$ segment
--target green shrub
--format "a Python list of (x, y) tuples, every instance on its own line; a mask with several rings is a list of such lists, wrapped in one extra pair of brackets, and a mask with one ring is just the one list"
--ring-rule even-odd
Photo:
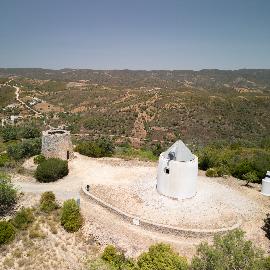
[(265, 235), (269, 240), (270, 238), (270, 214), (267, 214), (266, 218), (264, 220), (264, 224), (262, 228), (264, 230), (265, 234)]
[(206, 170), (209, 168), (211, 168), (215, 166), (216, 164), (217, 156), (217, 152), (216, 150), (209, 147), (204, 148), (202, 151), (198, 153), (199, 163), (199, 169), (207, 171)]
[(152, 151), (155, 156), (159, 157), (159, 156), (163, 151), (163, 149), (160, 143), (158, 143), (152, 147)]
[(252, 165), (250, 161), (246, 160), (244, 160), (240, 162), (232, 169), (232, 175), (237, 178), (239, 179), (243, 179), (244, 181), (244, 174), (245, 176), (248, 172), (253, 171)]
[(58, 204), (57, 204), (55, 195), (52, 191), (48, 191), (43, 193), (42, 194), (40, 200), (40, 210), (46, 213), (49, 213), (58, 208)]
[(144, 253), (140, 255), (137, 262), (139, 269), (144, 270), (183, 270), (188, 269), (188, 263), (186, 259), (186, 258), (180, 256), (172, 250), (170, 246), (166, 244), (160, 243), (161, 244), (152, 245), (149, 249), (149, 251)]
[(109, 263), (110, 265), (115, 267), (116, 269), (120, 269), (120, 268), (125, 262), (125, 257), (123, 253), (117, 251), (117, 249), (112, 245), (108, 245), (104, 250), (101, 258), (105, 261)]
[(5, 221), (0, 221), (0, 245), (6, 244), (13, 240), (15, 237), (15, 229), (13, 225), (9, 222)]
[(20, 143), (14, 144), (8, 146), (7, 151), (8, 155), (16, 160), (18, 160), (24, 158), (29, 157), (40, 154), (41, 148), (41, 142), (40, 138), (37, 138), (33, 139), (29, 139), (25, 140)]
[(109, 139), (103, 139), (105, 138), (94, 141), (89, 141), (81, 142), (76, 146), (75, 151), (79, 152), (80, 154), (92, 157), (97, 157), (95, 158), (102, 157), (109, 157), (113, 155), (114, 151), (114, 147), (112, 143)]
[(115, 267), (114, 267), (110, 265), (105, 261), (98, 257), (99, 258), (95, 258), (95, 259), (90, 261), (88, 265), (88, 269), (91, 270), (115, 270)]
[(216, 168), (208, 168), (206, 172), (206, 176), (209, 177), (218, 177), (218, 175), (219, 177), (218, 172)]
[(36, 179), (40, 182), (50, 182), (55, 181), (61, 178), (62, 178), (68, 174), (68, 162), (60, 159), (54, 158), (49, 158), (38, 165), (35, 174)]
[(18, 132), (19, 136), (19, 137), (27, 139), (31, 138), (35, 138), (40, 137), (41, 133), (39, 129), (36, 127), (31, 125), (27, 125), (22, 127), (21, 127)]
[(61, 224), (67, 232), (74, 232), (78, 231), (81, 227), (83, 223), (83, 219), (81, 214), (80, 211), (79, 207), (74, 199), (71, 199), (64, 202), (63, 207), (61, 213)]
[(209, 245), (208, 243), (204, 243), (200, 244), (197, 250), (197, 255), (192, 259), (191, 268), (193, 270), (217, 270), (215, 269), (224, 270), (231, 269), (252, 270), (267, 269), (262, 267), (265, 265), (265, 259), (261, 250), (253, 246), (252, 242), (244, 239), (244, 232), (240, 230), (235, 230), (223, 236), (215, 236), (213, 245)]
[(124, 256), (123, 252), (118, 251), (113, 245), (108, 245), (104, 250), (101, 257), (104, 262), (105, 262), (114, 269), (127, 269), (125, 270), (132, 269), (137, 269), (134, 262), (130, 259), (128, 259)]
[(12, 224), (13, 224), (15, 228), (22, 230), (26, 229), (34, 220), (34, 216), (33, 211), (31, 208), (23, 208), (17, 212), (15, 216), (12, 220)]
[(270, 150), (270, 136), (268, 137), (266, 137), (262, 139), (260, 143), (260, 147), (262, 147), (262, 148)]
[(231, 175), (239, 179), (246, 180), (252, 182), (259, 182), (265, 175), (266, 171), (270, 169), (270, 152), (268, 148), (261, 149), (257, 148), (255, 144), (248, 143), (244, 141), (238, 141), (238, 142), (226, 145), (227, 144), (217, 145), (213, 144), (204, 148), (197, 153), (199, 157), (199, 168), (205, 170), (212, 168), (216, 168), (218, 176), (221, 176), (225, 174), (227, 175)]
[(17, 199), (17, 191), (14, 187), (10, 180), (10, 177), (2, 173), (0, 173), (0, 216), (6, 214), (9, 210), (13, 208), (16, 203)]
[(46, 160), (45, 156), (41, 154), (36, 156), (35, 156), (33, 160), (35, 164), (39, 164)]
[(140, 160), (155, 161), (159, 158), (155, 155), (153, 153), (151, 150), (137, 149), (136, 149), (129, 146), (127, 147), (118, 147), (116, 150), (115, 156), (120, 158), (127, 159), (132, 159), (136, 158)]
[(11, 161), (7, 153), (4, 153), (0, 154), (0, 167), (2, 167), (7, 166), (10, 162)]
[(249, 185), (250, 181), (251, 183), (255, 183), (259, 181), (259, 177), (258, 177), (256, 172), (254, 171), (251, 171), (247, 172), (247, 173), (243, 175), (243, 179), (246, 180), (246, 185)]
[(18, 130), (14, 127), (12, 126), (8, 126), (6, 127), (1, 129), (1, 135), (4, 141), (16, 140), (18, 136), (17, 131)]
[(224, 166), (225, 165), (220, 165), (220, 166), (216, 168), (218, 176), (221, 177), (226, 175), (230, 175), (230, 171), (229, 171), (228, 167)]

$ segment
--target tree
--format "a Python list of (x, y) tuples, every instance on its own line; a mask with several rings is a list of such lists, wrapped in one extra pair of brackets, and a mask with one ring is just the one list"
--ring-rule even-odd
[(253, 246), (252, 241), (245, 240), (243, 231), (238, 229), (233, 231), (232, 231), (223, 236), (215, 236), (213, 245), (209, 245), (208, 243), (204, 243), (200, 244), (197, 250), (197, 255), (192, 259), (191, 268), (193, 270), (228, 270), (232, 269), (247, 270), (260, 270), (264, 269), (265, 259), (261, 250)]
[(13, 208), (17, 201), (17, 191), (15, 187), (13, 185), (10, 180), (10, 177), (5, 174), (1, 173), (0, 174), (0, 216), (1, 216), (5, 214)]

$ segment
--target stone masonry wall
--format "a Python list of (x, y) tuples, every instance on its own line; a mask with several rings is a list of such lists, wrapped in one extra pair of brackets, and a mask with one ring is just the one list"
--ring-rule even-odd
[(47, 158), (59, 158), (67, 161), (68, 155), (70, 160), (73, 156), (74, 154), (73, 152), (73, 148), (70, 136), (70, 132), (65, 130), (47, 130), (49, 131), (44, 131), (42, 135), (42, 154)]

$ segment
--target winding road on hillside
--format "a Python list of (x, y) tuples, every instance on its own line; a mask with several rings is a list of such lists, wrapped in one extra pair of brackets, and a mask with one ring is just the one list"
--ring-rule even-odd
[(29, 110), (35, 114), (38, 115), (42, 115), (41, 113), (35, 110), (24, 102), (24, 101), (20, 99), (19, 94), (20, 96), (20, 87), (16, 86), (11, 86), (14, 88), (15, 88), (16, 91), (15, 92), (16, 100), (24, 106)]

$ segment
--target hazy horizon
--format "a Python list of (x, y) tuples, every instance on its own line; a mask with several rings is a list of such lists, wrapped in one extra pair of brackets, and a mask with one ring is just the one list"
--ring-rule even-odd
[(11, 0), (2, 3), (1, 7), (3, 11), (0, 20), (1, 25), (0, 64), (3, 68), (86, 69), (105, 70), (192, 70), (196, 71), (204, 69), (236, 70), (241, 69), (270, 69), (270, 63), (270, 18), (269, 14), (270, 2), (266, 0), (253, 1), (249, 0), (227, 1), (172, 0), (164, 1), (160, 0), (136, 1), (117, 0), (113, 1), (99, 0), (88, 1), (84, 0), (75, 1), (65, 0), (54, 1)]
[(270, 70), (270, 68), (249, 68), (229, 69), (225, 69), (211, 68), (193, 69), (133, 69), (129, 68), (109, 69), (105, 69), (85, 68), (71, 68), (67, 67), (59, 68), (55, 68), (31, 67), (1, 67), (0, 65), (0, 69), (33, 69), (52, 70), (56, 71), (65, 70), (84, 70), (103, 71), (126, 71), (124, 70), (131, 71), (177, 71), (193, 71), (198, 72), (206, 70), (209, 71), (213, 70), (222, 71), (231, 71), (250, 70)]

